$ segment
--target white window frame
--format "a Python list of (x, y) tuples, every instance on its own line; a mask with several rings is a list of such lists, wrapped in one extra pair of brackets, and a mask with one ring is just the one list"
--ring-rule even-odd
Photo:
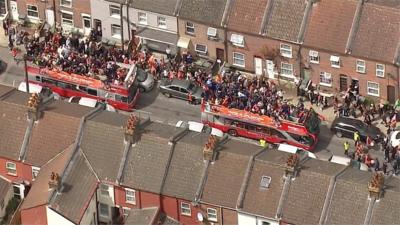
[[(385, 77), (385, 65), (383, 64), (378, 64), (377, 62), (376, 67), (376, 76), (379, 77)], [(383, 68), (377, 68), (381, 66)]]
[[(131, 204), (136, 205), (136, 191), (132, 189), (125, 188), (125, 202)], [(130, 192), (134, 193), (132, 194), (128, 193)]]
[(208, 221), (217, 222), (218, 220), (218, 213), (217, 209), (211, 208), (207, 208), (207, 219)]
[[(282, 62), (281, 63), (281, 71), (280, 75), (284, 77), (291, 78), (293, 78), (294, 74), (293, 68), (293, 64)], [(292, 72), (290, 74), (284, 73), (281, 72), (284, 70), (290, 71), (289, 70)], [(290, 69), (288, 68), (284, 68), (284, 65), (290, 65), (291, 68)]]
[(140, 24), (147, 25), (148, 21), (147, 17), (147, 13), (143, 12), (138, 12), (138, 23)]
[(357, 59), (356, 62), (356, 72), (361, 73), (366, 73), (366, 62), (365, 60)]
[(217, 37), (217, 29), (212, 27), (208, 27), (207, 32), (207, 36), (214, 38)]
[[(244, 68), (245, 66), (245, 61), (246, 63), (245, 58), (245, 54), (238, 52), (233, 52), (233, 65), (236, 66)], [(238, 57), (235, 57), (235, 55), (242, 55), (243, 57), (243, 59), (239, 59)], [(237, 60), (243, 61), (243, 65), (241, 64), (236, 63), (236, 59)]]
[[(260, 187), (263, 189), (268, 189), (272, 180), (273, 179), (269, 176), (262, 176), (260, 182)], [(263, 184), (263, 179), (265, 179), (265, 178), (269, 179), (268, 183), (267, 183), (265, 187)]]
[[(371, 96), (379, 97), (380, 95), (380, 87), (379, 83), (375, 82), (367, 81), (367, 94)], [(368, 85), (373, 84), (375, 85), (376, 83), (377, 87), (377, 88), (374, 87), (372, 88)], [(370, 89), (377, 90), (377, 93), (374, 93), (370, 92)]]
[(32, 176), (33, 180), (35, 180), (39, 173), (40, 172), (40, 168), (38, 167), (33, 166), (31, 167), (32, 171)]
[[(74, 21), (73, 12), (71, 12), (62, 10), (60, 12), (62, 13), (60, 14), (61, 20), (61, 25), (73, 27), (74, 25)], [(67, 19), (63, 17), (63, 14), (66, 14), (71, 15), (72, 18), (71, 19)], [(71, 21), (71, 24), (63, 22), (66, 21), (64, 20)]]
[[(72, 8), (72, 0), (60, 0), (60, 6), (70, 8)], [(63, 1), (67, 1), (70, 3), (68, 5), (64, 4), (63, 5)]]
[[(191, 210), (190, 203), (185, 202), (181, 202), (180, 207), (180, 211), (181, 215), (190, 216), (191, 216)], [(189, 212), (184, 212), (185, 210)]]
[(6, 165), (7, 174), (15, 176), (17, 175), (17, 167), (16, 163), (8, 161), (7, 160)]
[(309, 59), (310, 63), (319, 64), (320, 59), (319, 54), (319, 52), (318, 51), (310, 50), (309, 53)]
[(286, 58), (292, 58), (292, 46), (288, 44), (282, 43), (280, 45), (280, 50), (281, 56), (285, 57)]
[[(111, 24), (111, 35), (112, 37), (117, 39), (121, 39), (121, 29), (120, 25), (116, 24)], [(113, 33), (113, 29), (118, 29), (120, 30), (119, 34), (114, 32)]]
[(122, 207), (122, 208), (124, 219), (126, 219), (129, 214), (131, 210), (131, 208), (126, 207)]
[[(99, 202), (99, 214), (101, 217), (108, 218), (110, 217), (110, 209), (108, 205), (103, 203)], [(101, 211), (102, 206), (106, 207), (107, 209), (107, 215), (103, 214), (102, 213), (102, 209)]]
[[(332, 86), (332, 74), (330, 73), (325, 72), (321, 72), (320, 75), (319, 83), (321, 86), (325, 86), (330, 87)], [(330, 81), (329, 83), (325, 82), (326, 81), (328, 80)], [(323, 79), (321, 79), (322, 75), (323, 77)], [(325, 80), (323, 81), (321, 80)], [(330, 78), (327, 78), (328, 77)]]
[(245, 39), (244, 41), (244, 37), (243, 35), (232, 33), (234, 34), (231, 34), (230, 42), (234, 45), (240, 47), (244, 47)]
[[(28, 18), (39, 19), (39, 10), (37, 5), (29, 4), (27, 4), (27, 16)], [(33, 16), (29, 15), (29, 12), (34, 12), (38, 15), (37, 16)], [(36, 7), (36, 10), (33, 10), (28, 7)]]
[[(335, 68), (339, 68), (341, 67), (340, 62), (340, 57), (338, 56), (331, 55), (330, 59), (331, 67)], [(334, 57), (338, 59), (337, 61), (331, 59)]]
[(158, 16), (157, 17), (157, 21), (158, 27), (163, 29), (167, 29), (167, 21), (166, 17)]
[[(191, 22), (187, 21), (185, 24), (185, 32), (188, 34), (192, 34), (192, 36), (195, 32), (195, 26), (193, 22)], [(190, 30), (193, 29), (193, 31)]]
[[(203, 44), (196, 44), (195, 47), (195, 51), (198, 53), (203, 54), (207, 54), (208, 50), (207, 45)], [(197, 48), (198, 46), (202, 46), (203, 47), (204, 45), (205, 49), (206, 50), (202, 51), (198, 50)]]
[[(110, 17), (116, 18), (120, 18), (121, 9), (120, 6), (114, 5), (109, 5), (109, 11)], [(113, 10), (118, 11), (118, 13), (113, 13)]]
[[(106, 184), (101, 183), (100, 186), (100, 192), (101, 196), (110, 196), (110, 186)], [(107, 189), (104, 188), (106, 187)]]

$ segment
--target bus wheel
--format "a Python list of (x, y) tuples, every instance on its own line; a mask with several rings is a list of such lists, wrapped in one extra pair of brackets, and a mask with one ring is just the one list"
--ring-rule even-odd
[(230, 129), (229, 131), (228, 129), (228, 134), (232, 136), (237, 136), (238, 134), (236, 130), (232, 129)]
[(336, 131), (336, 136), (340, 138), (343, 136), (341, 132), (340, 131)]

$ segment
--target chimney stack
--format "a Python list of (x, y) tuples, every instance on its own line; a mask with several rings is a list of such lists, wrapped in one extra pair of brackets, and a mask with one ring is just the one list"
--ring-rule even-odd
[(368, 184), (368, 189), (370, 197), (370, 198), (374, 198), (378, 200), (379, 200), (380, 196), (381, 196), (384, 184), (384, 174), (381, 172), (376, 172), (378, 173), (374, 173), (371, 180)]
[(203, 152), (203, 159), (209, 161), (214, 161), (215, 155), (215, 151), (218, 140), (218, 138), (216, 136), (212, 135), (210, 135), (206, 144), (204, 147)]
[(27, 105), (28, 107), (28, 115), (29, 119), (36, 121), (39, 119), (39, 106), (42, 100), (38, 93), (34, 93), (29, 97)]
[(296, 154), (291, 154), (288, 158), (285, 167), (285, 176), (287, 177), (291, 176), (295, 178), (298, 167), (299, 161), (299, 156)]
[(127, 124), (125, 128), (125, 140), (128, 142), (134, 143), (134, 136), (137, 126), (138, 122), (138, 118), (133, 114), (131, 114), (128, 119)]
[(49, 189), (54, 189), (59, 190), (60, 182), (61, 180), (59, 174), (57, 173), (52, 172), (50, 176), (50, 179), (48, 183), (49, 187)]

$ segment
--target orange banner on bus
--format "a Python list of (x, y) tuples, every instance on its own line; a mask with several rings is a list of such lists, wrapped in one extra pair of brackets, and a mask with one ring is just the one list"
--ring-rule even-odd
[(210, 105), (212, 111), (210, 112), (223, 114), (224, 116), (233, 117), (245, 120), (252, 122), (261, 124), (266, 125), (273, 126), (275, 125), (274, 121), (271, 117), (260, 115), (255, 114), (244, 110), (232, 109), (227, 108), (222, 106)]
[(42, 68), (41, 72), (43, 75), (43, 73), (55, 79), (62, 81), (70, 82), (75, 84), (87, 86), (93, 88), (99, 89), (104, 87), (102, 81), (92, 78), (76, 74), (72, 74), (61, 71), (47, 70), (43, 70)]

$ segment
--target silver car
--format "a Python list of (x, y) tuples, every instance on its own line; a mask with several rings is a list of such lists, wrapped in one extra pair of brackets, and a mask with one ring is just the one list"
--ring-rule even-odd
[(137, 71), (137, 79), (139, 87), (139, 91), (143, 93), (144, 92), (148, 92), (152, 90), (154, 86), (155, 81), (154, 80), (154, 76), (150, 73), (144, 70), (138, 68)]

